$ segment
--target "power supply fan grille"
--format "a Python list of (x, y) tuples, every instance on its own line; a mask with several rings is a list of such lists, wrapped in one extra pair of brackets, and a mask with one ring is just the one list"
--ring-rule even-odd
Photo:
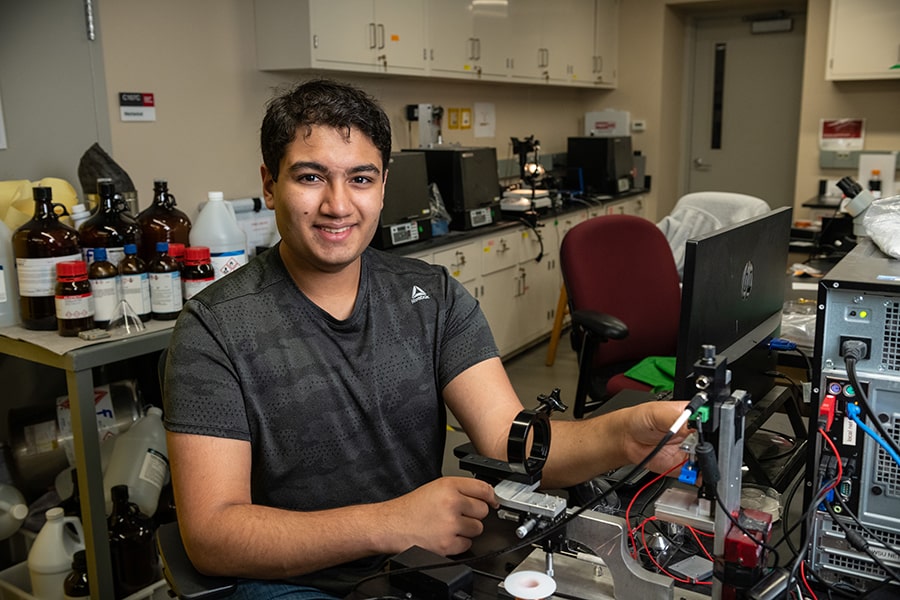
[(888, 370), (896, 371), (900, 371), (900, 302), (888, 302), (886, 310), (884, 328), (884, 338), (882, 351), (883, 361)]
[[(874, 481), (884, 487), (884, 494), (900, 498), (900, 467), (886, 451), (879, 444), (877, 452), (876, 464)], [(885, 424), (886, 433), (900, 446), (900, 415), (894, 414), (890, 420), (890, 422)]]

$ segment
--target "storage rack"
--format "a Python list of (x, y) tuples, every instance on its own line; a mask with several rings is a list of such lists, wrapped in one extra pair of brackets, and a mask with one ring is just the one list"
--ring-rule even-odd
[(109, 363), (136, 357), (164, 349), (168, 345), (174, 321), (160, 322), (147, 323), (147, 330), (129, 337), (96, 343), (87, 343), (61, 354), (27, 340), (28, 332), (18, 327), (0, 329), (0, 353), (64, 370), (71, 410), (74, 447), (88, 565), (88, 573), (91, 583), (91, 597), (97, 599), (114, 597), (113, 579), (108, 538), (99, 441), (94, 404), (94, 385), (92, 369)]

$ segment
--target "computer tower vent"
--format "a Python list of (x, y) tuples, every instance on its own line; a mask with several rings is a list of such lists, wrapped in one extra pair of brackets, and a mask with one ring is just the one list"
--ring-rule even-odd
[[(881, 486), (884, 494), (890, 496), (900, 498), (900, 467), (886, 451), (879, 445), (878, 447), (875, 468), (875, 476), (872, 481)], [(893, 439), (895, 443), (900, 444), (900, 415), (894, 414), (889, 423), (885, 424), (886, 433)]]
[[(813, 565), (817, 575), (832, 583), (842, 582), (851, 584), (862, 590), (868, 590), (878, 586), (888, 576), (869, 555), (851, 547), (842, 528), (826, 515), (819, 522), (820, 530), (815, 544)], [(889, 567), (897, 568), (896, 555), (885, 547), (883, 543), (895, 548), (900, 541), (900, 537), (894, 532), (869, 525), (865, 530), (849, 520), (842, 519), (843, 527), (854, 531), (869, 542), (871, 550), (882, 558)]]
[(885, 302), (885, 314), (884, 335), (882, 352), (883, 360), (886, 368), (891, 371), (900, 371), (900, 302), (896, 301), (892, 302)]

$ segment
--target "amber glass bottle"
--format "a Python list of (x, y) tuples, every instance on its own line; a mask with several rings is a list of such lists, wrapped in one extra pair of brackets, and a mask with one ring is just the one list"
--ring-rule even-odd
[(180, 269), (176, 260), (168, 254), (168, 242), (157, 242), (156, 256), (149, 262), (148, 269), (150, 284), (152, 318), (159, 320), (172, 320), (177, 318), (182, 308), (182, 287)]
[(77, 336), (79, 332), (94, 328), (94, 306), (91, 288), (88, 277), (86, 264), (81, 260), (57, 262), (57, 282), (55, 290), (55, 306), (59, 335), (67, 337)]
[(137, 254), (137, 247), (133, 244), (126, 244), (125, 249), (126, 257), (118, 263), (121, 299), (127, 301), (136, 314), (145, 322), (151, 320), (151, 303), (149, 277), (145, 263)]
[(116, 594), (119, 598), (133, 594), (152, 584), (159, 579), (158, 558), (151, 518), (141, 513), (137, 505), (129, 501), (128, 485), (118, 485), (111, 488), (113, 507), (108, 522), (111, 561)]
[(124, 256), (124, 244), (134, 244), (140, 247), (140, 228), (135, 220), (123, 213), (126, 207), (125, 203), (121, 196), (116, 194), (115, 187), (111, 180), (99, 179), (98, 184), (99, 205), (95, 214), (82, 224), (79, 230), (81, 245), (85, 262), (93, 262), (93, 249), (101, 247), (106, 248), (109, 261), (116, 265)]
[(57, 205), (52, 204), (52, 187), (34, 187), (33, 192), (35, 206), (33, 218), (17, 229), (12, 238), (18, 281), (21, 314), (23, 326), (28, 329), (57, 330), (55, 291), (57, 277), (56, 266), (58, 262), (82, 259), (78, 233), (72, 228), (60, 222), (54, 209)]
[(153, 203), (141, 212), (137, 218), (141, 231), (141, 256), (147, 263), (155, 256), (157, 242), (179, 243), (187, 246), (189, 243), (189, 235), (191, 228), (191, 223), (187, 215), (176, 208), (175, 196), (168, 192), (167, 180), (157, 178), (154, 182)]
[(94, 316), (95, 326), (99, 328), (106, 328), (113, 317), (119, 302), (119, 283), (117, 266), (108, 261), (106, 248), (95, 248), (94, 253), (94, 260), (90, 265), (88, 271), (88, 277), (94, 299), (95, 312)]
[(183, 296), (185, 300), (190, 298), (214, 282), (214, 272), (211, 261), (209, 248), (202, 246), (193, 246), (186, 249), (184, 264), (182, 271)]

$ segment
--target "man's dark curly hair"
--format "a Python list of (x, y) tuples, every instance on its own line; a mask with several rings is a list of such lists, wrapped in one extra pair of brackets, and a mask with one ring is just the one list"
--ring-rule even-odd
[(371, 140), (382, 155), (382, 173), (389, 163), (391, 150), (391, 128), (389, 119), (378, 103), (367, 93), (349, 84), (326, 79), (316, 79), (300, 83), (269, 101), (261, 128), (260, 139), (263, 162), (275, 181), (278, 177), (280, 162), (284, 156), (286, 148), (298, 135), (309, 135), (313, 126), (323, 126), (343, 130), (348, 138), (352, 127), (357, 129)]

